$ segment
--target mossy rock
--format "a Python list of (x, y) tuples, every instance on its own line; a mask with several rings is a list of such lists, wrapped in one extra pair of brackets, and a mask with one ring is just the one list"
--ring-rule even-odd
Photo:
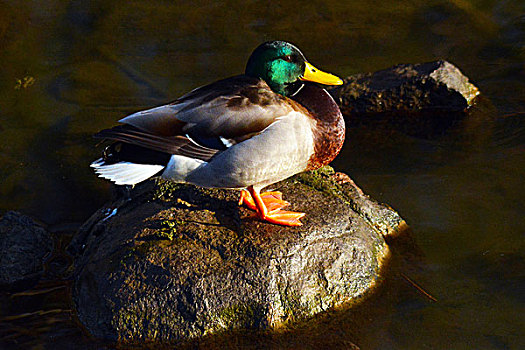
[(307, 212), (301, 227), (284, 227), (259, 221), (250, 210), (238, 207), (238, 191), (207, 189), (161, 181), (152, 181), (134, 189), (130, 198), (120, 198), (97, 212), (84, 225), (71, 244), (70, 250), (76, 257), (76, 278), (73, 297), (79, 319), (93, 335), (111, 340), (175, 342), (234, 329), (274, 329), (284, 325), (304, 320), (326, 310), (346, 307), (360, 298), (378, 282), (383, 261), (390, 255), (383, 236), (404, 228), (404, 221), (391, 209), (368, 198), (345, 176), (326, 167), (314, 172), (303, 173), (271, 187), (283, 192), (284, 198), (292, 203), (290, 210)]

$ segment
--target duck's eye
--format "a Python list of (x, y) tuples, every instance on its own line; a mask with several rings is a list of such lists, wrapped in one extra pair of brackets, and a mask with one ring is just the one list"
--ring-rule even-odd
[(292, 56), (291, 55), (287, 55), (283, 57), (282, 58), (282, 59), (288, 62), (292, 62), (293, 60)]

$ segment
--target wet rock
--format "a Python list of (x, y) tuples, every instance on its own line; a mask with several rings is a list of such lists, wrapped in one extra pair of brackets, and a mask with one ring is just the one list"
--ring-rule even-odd
[(465, 117), (465, 112), (473, 103), (475, 97), (479, 95), (479, 91), (459, 69), (447, 61), (436, 61), (422, 64), (403, 64), (372, 73), (352, 75), (346, 78), (343, 85), (329, 90), (339, 104), (346, 121), (350, 125), (370, 123), (376, 126), (382, 123), (406, 133), (417, 136), (430, 136), (441, 133)]
[[(290, 210), (305, 211), (304, 225), (295, 229), (261, 222), (252, 216), (252, 211), (237, 206), (238, 192), (229, 190), (212, 190), (160, 181), (147, 183), (134, 189), (129, 200), (122, 198), (101, 209), (87, 221), (71, 244), (70, 250), (76, 257), (76, 278), (73, 297), (79, 319), (93, 335), (107, 339), (131, 341), (176, 341), (234, 329), (271, 329), (307, 318), (326, 310), (344, 307), (361, 297), (376, 284), (384, 261), (390, 254), (383, 237), (403, 228), (404, 222), (394, 211), (346, 188), (349, 182), (326, 167), (314, 172), (304, 173), (274, 185), (273, 189), (282, 191), (285, 199), (292, 203)], [(368, 215), (359, 214), (359, 209), (365, 202), (369, 203)]]
[(43, 266), (46, 258), (51, 254), (53, 247), (53, 242), (52, 238), (47, 231), (27, 216), (12, 211), (6, 213), (0, 220), (0, 288), (8, 290), (22, 290), (28, 288), (37, 283), (44, 271)]

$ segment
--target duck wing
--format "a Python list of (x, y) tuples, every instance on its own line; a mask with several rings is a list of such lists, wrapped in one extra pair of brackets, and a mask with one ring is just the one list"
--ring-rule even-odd
[(259, 133), (279, 118), (298, 108), (298, 104), (279, 94), (274, 93), (262, 79), (240, 75), (219, 81), (196, 89), (169, 104), (151, 109), (135, 113), (119, 121), (158, 136), (189, 136), (199, 143), (203, 141), (205, 145), (215, 149), (214, 144), (206, 144), (211, 139), (221, 139), (223, 145), (227, 143), (235, 144), (254, 136)]

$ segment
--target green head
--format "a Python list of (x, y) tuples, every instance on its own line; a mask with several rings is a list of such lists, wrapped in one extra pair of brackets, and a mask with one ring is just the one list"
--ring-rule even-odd
[(330, 85), (338, 85), (342, 84), (342, 80), (335, 76), (321, 71), (317, 69), (307, 62), (304, 56), (298, 48), (288, 42), (280, 41), (270, 41), (262, 44), (254, 50), (248, 61), (245, 72), (246, 75), (263, 79), (273, 91), (286, 96), (290, 95), (297, 90), (297, 83), (304, 80), (308, 80)]

